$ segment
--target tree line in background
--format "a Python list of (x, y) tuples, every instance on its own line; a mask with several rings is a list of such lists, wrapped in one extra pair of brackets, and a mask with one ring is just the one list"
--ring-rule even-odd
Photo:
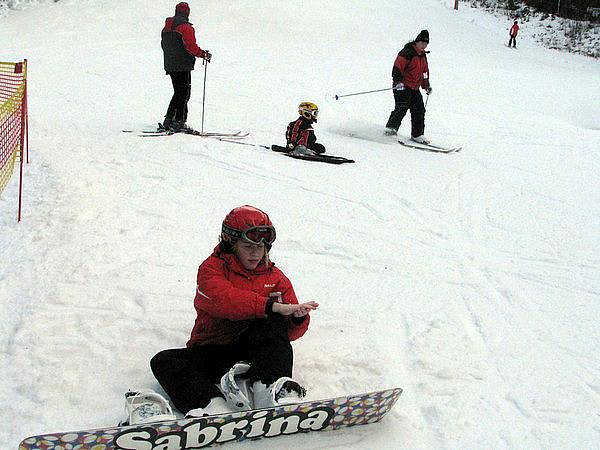
[(579, 20), (588, 20), (594, 22), (600, 22), (600, 0), (523, 0), (525, 4), (538, 10), (550, 14), (554, 14), (562, 17)]
[(466, 0), (474, 6), (495, 9), (505, 9), (509, 15), (518, 13), (527, 15), (534, 12), (539, 12), (575, 20), (586, 20), (595, 23), (600, 23), (600, 0)]

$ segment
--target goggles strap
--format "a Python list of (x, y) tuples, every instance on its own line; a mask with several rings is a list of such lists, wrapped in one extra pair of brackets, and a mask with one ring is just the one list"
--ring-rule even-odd
[(230, 227), (223, 223), (222, 228), (222, 232), (234, 238), (238, 239), (242, 238), (242, 232), (240, 232), (240, 231)]

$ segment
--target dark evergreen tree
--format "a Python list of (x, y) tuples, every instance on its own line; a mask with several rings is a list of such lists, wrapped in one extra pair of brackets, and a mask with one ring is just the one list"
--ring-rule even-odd
[(595, 22), (600, 21), (600, 0), (524, 0), (525, 4), (536, 9), (550, 14), (554, 14), (563, 17), (581, 20), (589, 20)]

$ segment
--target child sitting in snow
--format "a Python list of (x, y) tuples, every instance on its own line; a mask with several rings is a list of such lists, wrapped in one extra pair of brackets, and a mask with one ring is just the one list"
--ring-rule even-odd
[[(287, 403), (299, 403), (306, 392), (292, 377), (293, 351), (290, 342), (303, 336), (310, 323), (309, 312), (319, 306), (313, 301), (299, 304), (290, 281), (269, 259), (269, 252), (277, 234), (267, 214), (249, 205), (233, 209), (223, 220), (220, 242), (209, 257), (199, 266), (194, 304), (197, 316), (187, 347), (161, 351), (151, 359), (151, 367), (155, 376), (177, 409), (192, 418), (234, 411), (269, 407)], [(127, 397), (128, 424), (143, 423), (174, 419), (168, 403), (157, 392), (141, 391)]]
[(316, 137), (313, 129), (312, 124), (317, 122), (318, 113), (318, 109), (317, 105), (311, 102), (301, 102), (298, 110), (301, 117), (293, 122), (289, 123), (286, 133), (287, 148), (296, 154), (309, 155), (321, 154), (325, 152), (325, 147), (321, 144), (316, 142)]

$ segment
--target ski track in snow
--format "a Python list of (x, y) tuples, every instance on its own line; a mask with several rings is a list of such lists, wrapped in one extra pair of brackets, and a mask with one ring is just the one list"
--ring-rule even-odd
[[(25, 169), (24, 221), (15, 225), (16, 184), (13, 179), (0, 201), (0, 306), (5, 323), (0, 344), (0, 392), (7, 421), (0, 429), (0, 448), (13, 448), (27, 435), (116, 424), (127, 388), (159, 388), (149, 369), (149, 359), (161, 349), (184, 346), (195, 317), (192, 304), (197, 266), (216, 245), (221, 219), (232, 207), (249, 202), (268, 211), (279, 231), (272, 258), (290, 276), (299, 298), (321, 303), (307, 335), (295, 343), (295, 374), (314, 400), (396, 386), (405, 389), (397, 405), (382, 424), (240, 444), (245, 448), (595, 448), (600, 440), (600, 334), (596, 323), (600, 313), (599, 127), (589, 126), (600, 111), (590, 100), (600, 95), (598, 61), (544, 50), (523, 39), (519, 53), (506, 51), (504, 22), (469, 8), (456, 13), (442, 0), (332, 3), (310, 1), (286, 8), (264, 1), (238, 5), (233, 13), (217, 1), (191, 8), (200, 44), (214, 52), (214, 60), (208, 68), (205, 130), (252, 132), (246, 141), (261, 144), (279, 143), (299, 101), (311, 99), (321, 107), (316, 133), (331, 153), (355, 159), (357, 164), (335, 167), (289, 159), (268, 150), (190, 136), (140, 138), (121, 129), (146, 129), (159, 119), (170, 97), (170, 85), (160, 69), (162, 58), (157, 35), (174, 2), (119, 2), (62, 0), (0, 18), (3, 61), (29, 57), (31, 163)], [(423, 27), (432, 33), (429, 60), (434, 91), (427, 104), (427, 132), (434, 142), (465, 147), (459, 154), (439, 155), (402, 148), (381, 134), (392, 104), (390, 91), (336, 100), (333, 95), (388, 86), (391, 65), (398, 49)], [(202, 65), (193, 73), (190, 124), (200, 125)], [(303, 26), (288, 28), (285, 14), (304, 24), (302, 11), (310, 10), (311, 52), (307, 52)], [(406, 118), (399, 133), (408, 138), (410, 120)]]

